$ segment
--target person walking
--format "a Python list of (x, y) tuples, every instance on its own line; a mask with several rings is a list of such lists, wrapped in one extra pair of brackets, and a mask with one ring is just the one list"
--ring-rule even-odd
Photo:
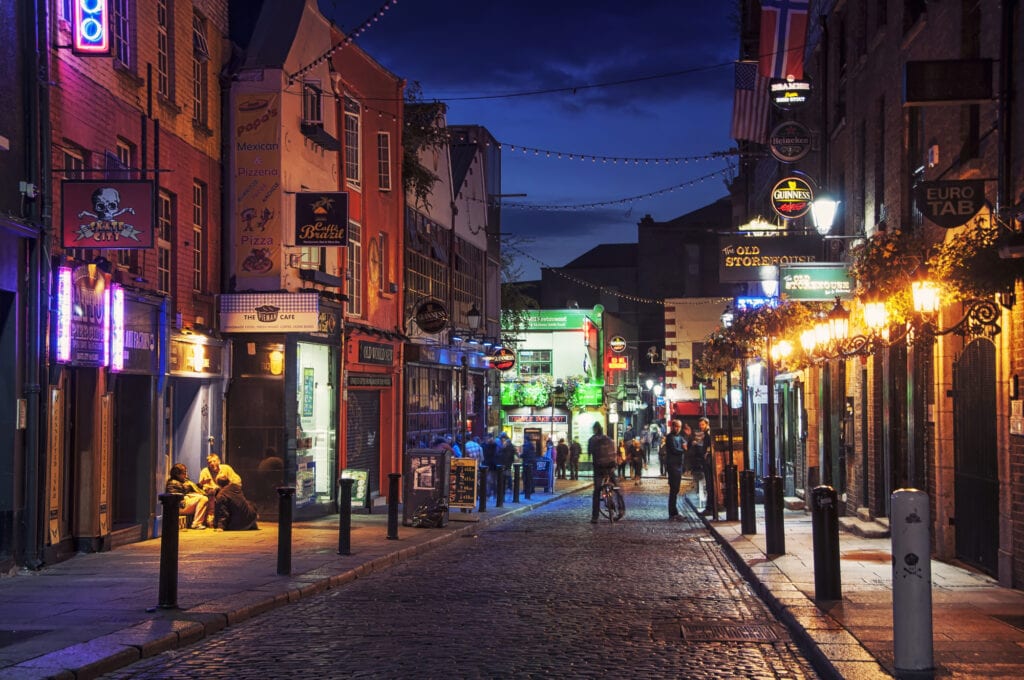
[(513, 471), (513, 466), (517, 457), (517, 450), (509, 437), (505, 432), (500, 435), (500, 443), (498, 457), (499, 463), (502, 467), (502, 482), (496, 490), (496, 498), (499, 493), (503, 495), (507, 489), (511, 489), (511, 483)]
[(618, 481), (615, 475), (615, 469), (617, 465), (617, 450), (614, 442), (603, 433), (603, 429), (600, 423), (594, 423), (593, 428), (593, 434), (588, 443), (588, 454), (592, 461), (594, 472), (594, 479), (592, 501), (592, 515), (590, 523), (597, 524), (600, 510), (600, 496), (603, 477), (607, 475), (611, 477), (612, 484), (618, 486)]
[(579, 480), (579, 464), (582, 452), (582, 448), (577, 438), (574, 438), (569, 446), (569, 462), (570, 480)]
[(557, 479), (566, 480), (566, 469), (569, 459), (570, 451), (569, 447), (566, 443), (564, 438), (560, 438), (556, 447), (556, 452), (555, 456), (556, 462), (556, 475)]
[(660, 470), (659, 474), (663, 477), (666, 475), (664, 451), (662, 451), (663, 435), (660, 426), (656, 423), (651, 423), (649, 428), (650, 440), (650, 445), (651, 451), (655, 452), (659, 461)]
[(525, 500), (530, 500), (533, 492), (534, 484), (534, 475), (538, 454), (534, 442), (527, 436), (524, 441), (520, 451), (520, 457), (522, 465), (522, 480), (524, 496)]
[(644, 452), (642, 444), (638, 438), (633, 438), (627, 446), (627, 451), (634, 481), (634, 486), (642, 486), (642, 476), (644, 465)]
[(685, 455), (687, 450), (687, 442), (682, 433), (682, 422), (674, 418), (670, 425), (670, 431), (664, 439), (665, 463), (669, 486), (668, 507), (669, 521), (682, 521), (679, 511), (677, 500), (680, 488)]
[(700, 513), (704, 516), (710, 516), (717, 519), (715, 485), (715, 470), (712, 437), (708, 417), (701, 417), (698, 422), (698, 429), (690, 435), (688, 446), (693, 473), (698, 493), (698, 497), (704, 506)]

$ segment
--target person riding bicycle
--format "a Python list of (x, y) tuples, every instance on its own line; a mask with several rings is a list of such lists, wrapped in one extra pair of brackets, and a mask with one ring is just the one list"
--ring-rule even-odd
[(603, 433), (603, 429), (600, 423), (595, 423), (593, 427), (593, 436), (588, 440), (587, 451), (593, 463), (594, 473), (594, 483), (592, 501), (592, 514), (591, 523), (597, 523), (600, 509), (602, 480), (606, 475), (610, 477), (612, 484), (618, 486), (618, 481), (614, 472), (617, 465), (617, 450), (614, 442)]

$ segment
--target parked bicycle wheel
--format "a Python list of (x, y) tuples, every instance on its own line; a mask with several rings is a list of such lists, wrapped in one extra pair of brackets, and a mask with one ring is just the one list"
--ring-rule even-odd
[(613, 522), (618, 521), (625, 513), (625, 506), (624, 499), (620, 490), (609, 483), (605, 483), (602, 488), (600, 509), (603, 516)]

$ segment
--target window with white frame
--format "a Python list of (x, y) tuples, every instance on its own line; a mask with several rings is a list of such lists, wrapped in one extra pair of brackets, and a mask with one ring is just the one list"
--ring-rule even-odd
[[(117, 171), (105, 173), (109, 179), (130, 179), (130, 171), (134, 166), (135, 146), (126, 140), (118, 138), (115, 150)], [(138, 266), (138, 249), (117, 249), (116, 254), (117, 264), (132, 271), (136, 270)]]
[(130, 0), (112, 0), (110, 7), (111, 11), (111, 32), (115, 61), (128, 69), (134, 69), (133, 52), (134, 48), (132, 31), (131, 4)]
[(345, 118), (344, 123), (345, 161), (345, 178), (348, 185), (358, 189), (361, 185), (360, 150), (360, 105), (349, 97), (344, 97)]
[(174, 196), (165, 190), (160, 190), (158, 197), (158, 205), (156, 241), (157, 251), (157, 288), (160, 293), (171, 294), (171, 243), (174, 215)]
[(198, 292), (205, 292), (205, 271), (203, 259), (207, 220), (207, 185), (194, 180), (193, 185), (192, 252), (192, 275), (193, 291)]
[(363, 286), (361, 237), (361, 225), (350, 221), (348, 226), (347, 269), (348, 289), (345, 293), (348, 297), (347, 310), (348, 314), (354, 316), (362, 316)]
[(377, 136), (378, 184), (381, 191), (390, 191), (392, 187), (391, 182), (390, 139), (390, 134), (386, 132), (378, 132)]
[(317, 124), (323, 124), (322, 103), (322, 92), (319, 82), (313, 81), (307, 81), (303, 83), (302, 112), (302, 119), (304, 123)]
[(310, 270), (325, 271), (325, 265), (326, 261), (325, 252), (325, 248), (317, 246), (302, 246), (299, 252), (298, 268)]
[(207, 36), (206, 20), (198, 14), (193, 14), (193, 56), (192, 60), (193, 70), (193, 120), (194, 124), (205, 127), (208, 119), (209, 108), (208, 87), (208, 64), (210, 57)]
[[(76, 149), (65, 147), (62, 152), (62, 156), (64, 175), (64, 179), (71, 180), (80, 180), (85, 178), (85, 173), (86, 165), (84, 153)], [(73, 257), (84, 259), (90, 259), (87, 249), (81, 248), (71, 248), (69, 250)]]
[(172, 44), (173, 38), (173, 13), (171, 9), (172, 0), (157, 0), (157, 62), (156, 66), (157, 78), (157, 90), (158, 94), (168, 99), (172, 99), (173, 74)]
[(525, 377), (544, 376), (552, 375), (552, 350), (523, 349), (517, 353), (517, 361), (520, 375)]

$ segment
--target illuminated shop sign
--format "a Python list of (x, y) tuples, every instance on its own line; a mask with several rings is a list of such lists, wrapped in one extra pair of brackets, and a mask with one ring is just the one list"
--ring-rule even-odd
[(821, 238), (812, 236), (762, 237), (721, 237), (719, 252), (719, 277), (721, 282), (745, 282), (777, 279), (777, 272), (773, 268), (788, 264), (803, 264), (818, 261), (821, 251)]
[(801, 217), (809, 213), (814, 197), (814, 192), (809, 182), (801, 176), (789, 176), (779, 181), (773, 188), (770, 195), (770, 202), (773, 210), (781, 217), (788, 220)]
[(806, 103), (811, 90), (811, 83), (805, 80), (773, 79), (770, 83), (770, 94), (773, 104), (782, 110), (788, 110)]
[(115, 371), (120, 371), (124, 369), (124, 298), (124, 292), (122, 288), (115, 284), (113, 290), (111, 309), (110, 339), (111, 343), (111, 368)]
[(154, 243), (153, 194), (153, 183), (148, 181), (114, 181), (66, 180), (61, 182), (62, 242), (65, 247), (84, 247), (94, 249), (137, 249), (152, 248)]
[(780, 292), (791, 300), (812, 301), (828, 301), (840, 297), (848, 299), (853, 298), (853, 283), (849, 275), (848, 266), (843, 263), (819, 263), (800, 265), (784, 265), (780, 267)]
[(629, 361), (627, 356), (610, 356), (607, 365), (607, 370), (611, 371), (616, 370), (628, 370), (629, 366)]
[(109, 11), (108, 0), (73, 0), (73, 39), (72, 50), (74, 54), (85, 56), (107, 56), (110, 52), (109, 29)]
[(63, 267), (58, 270), (57, 333), (57, 361), (80, 366), (108, 366), (110, 361), (111, 321), (111, 304), (110, 275), (104, 272), (95, 264), (86, 264), (73, 268)]

